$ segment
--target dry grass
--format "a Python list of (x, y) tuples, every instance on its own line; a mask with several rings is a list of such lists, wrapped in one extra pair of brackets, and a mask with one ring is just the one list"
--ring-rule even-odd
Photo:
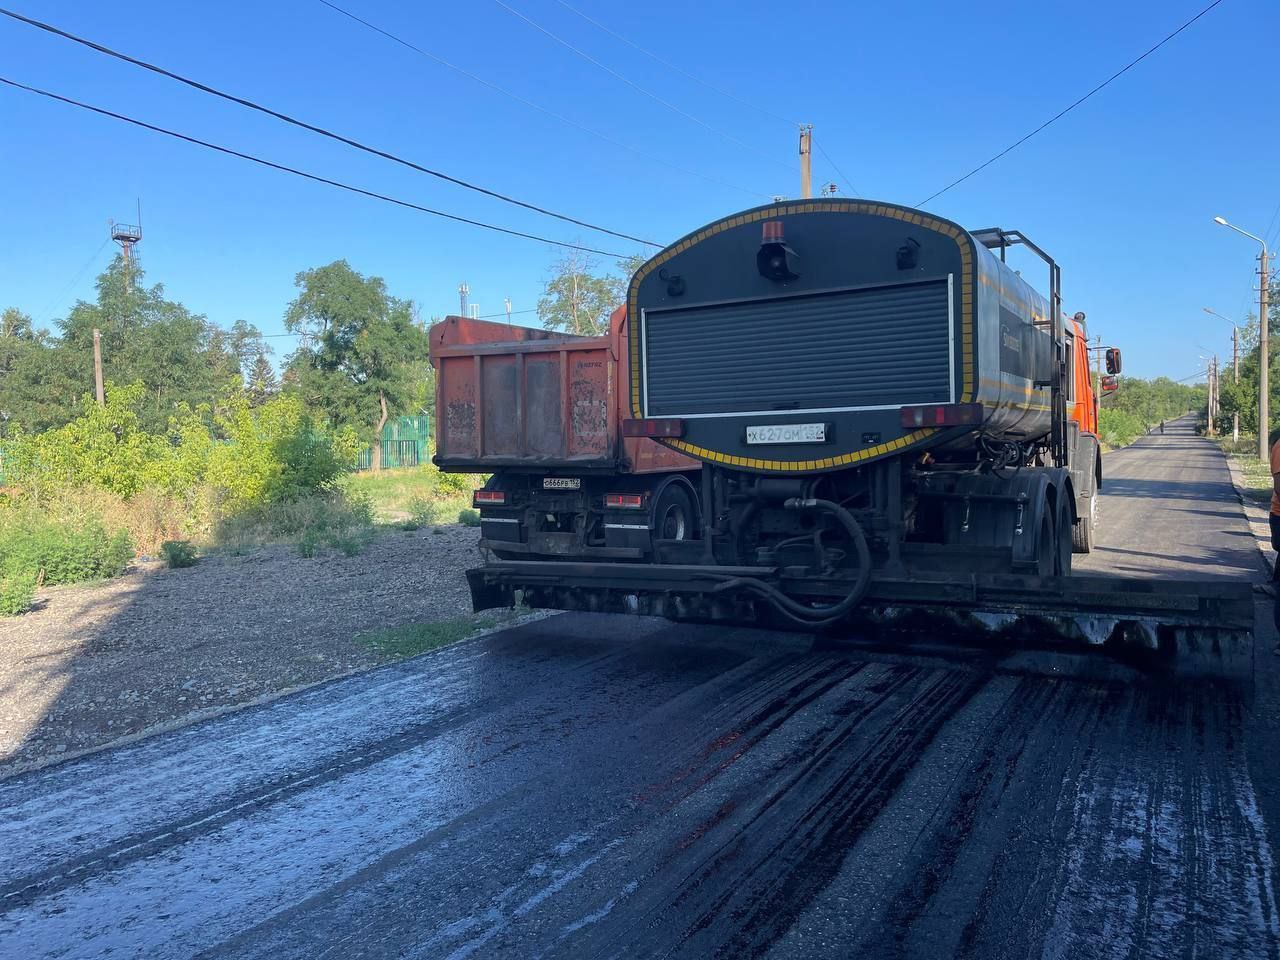
[(209, 507), (206, 503), (192, 503), (154, 491), (143, 491), (128, 500), (106, 490), (86, 486), (51, 498), (42, 505), (42, 513), (51, 520), (76, 524), (98, 522), (108, 530), (125, 530), (135, 550), (142, 555), (156, 555), (165, 541), (204, 539), (210, 534)]
[(460, 511), (471, 506), (471, 492), (482, 484), (484, 477), (474, 475), (443, 474), (431, 464), (417, 467), (353, 473), (342, 480), (341, 489), (352, 495), (366, 497), (372, 505), (375, 520), (399, 523), (423, 514), (423, 504), (431, 504), (438, 519), (430, 522), (454, 522)]
[(1257, 458), (1257, 439), (1242, 436), (1239, 441), (1223, 439), (1217, 441), (1224, 451), (1239, 467), (1244, 485), (1243, 494), (1258, 504), (1269, 505), (1273, 490), (1273, 479), (1271, 475), (1269, 463)]

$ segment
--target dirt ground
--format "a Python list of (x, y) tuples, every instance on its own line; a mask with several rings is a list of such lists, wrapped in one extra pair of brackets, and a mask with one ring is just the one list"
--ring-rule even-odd
[(470, 600), (463, 571), (479, 562), (478, 530), (458, 525), (381, 535), (359, 557), (321, 556), (304, 560), (287, 546), (261, 548), (242, 555), (209, 555), (190, 568), (170, 570), (155, 562), (138, 562), (122, 577), (101, 583), (43, 590), (30, 614), (0, 621), (0, 776), (68, 757), (116, 740), (177, 724), (386, 661), (355, 640), (356, 634), (380, 628), (445, 619), (470, 612)]

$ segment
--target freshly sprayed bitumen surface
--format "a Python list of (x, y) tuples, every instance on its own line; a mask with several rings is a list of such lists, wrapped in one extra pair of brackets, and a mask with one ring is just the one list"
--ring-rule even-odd
[[(1005, 673), (985, 663), (868, 653), (798, 635), (566, 614), (0, 784), (0, 957), (478, 957), (1247, 958), (1280, 956), (1273, 850), (1275, 727), (1270, 644), (1258, 656), (1268, 676), (1254, 705), (1211, 692)], [(1179, 434), (1108, 457), (1107, 546), (1095, 563), (1163, 570), (1164, 553), (1219, 564), (1217, 572), (1257, 576), (1258, 553), (1243, 531), (1220, 458), (1201, 441)]]

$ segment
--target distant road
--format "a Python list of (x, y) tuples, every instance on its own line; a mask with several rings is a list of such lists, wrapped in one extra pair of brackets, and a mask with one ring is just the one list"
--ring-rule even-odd
[[(1255, 721), (1248, 705), (1210, 692), (1011, 674), (979, 661), (869, 654), (795, 635), (587, 615), (563, 615), (0, 784), (0, 957), (437, 958), (489, 957), (1054, 958), (1280, 958), (1280, 914), (1268, 811), (1276, 805), (1255, 788), (1248, 757)], [(1102, 547), (1089, 565), (1128, 574), (1251, 576), (1260, 569), (1218, 453), (1180, 427), (1107, 457)]]
[(1260, 555), (1242, 515), (1225, 459), (1216, 445), (1195, 433), (1195, 418), (1190, 416), (1166, 422), (1165, 434), (1153, 433), (1138, 439), (1133, 445), (1105, 455), (1099, 548), (1087, 558), (1076, 555), (1075, 567), (1081, 571), (1178, 579), (1233, 578), (1250, 579), (1260, 571)]

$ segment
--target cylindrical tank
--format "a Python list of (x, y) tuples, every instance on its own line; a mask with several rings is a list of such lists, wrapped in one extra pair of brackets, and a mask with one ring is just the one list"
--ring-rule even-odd
[(1049, 390), (1035, 385), (1049, 378), (1051, 354), (1046, 301), (962, 227), (912, 208), (870, 201), (829, 199), (782, 202), (739, 213), (703, 227), (661, 251), (634, 274), (628, 292), (631, 415), (672, 421), (680, 434), (663, 442), (705, 461), (763, 473), (831, 471), (940, 446), (972, 445), (980, 432), (996, 438), (1035, 439), (1049, 432)]

